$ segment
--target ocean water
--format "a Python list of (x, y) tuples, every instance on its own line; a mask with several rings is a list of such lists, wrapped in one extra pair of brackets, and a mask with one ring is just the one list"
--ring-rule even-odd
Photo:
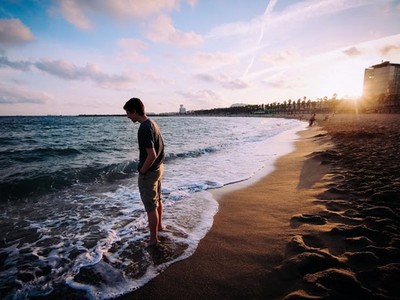
[(154, 117), (163, 134), (166, 150), (166, 169), (163, 183), (164, 223), (166, 230), (160, 233), (161, 245), (156, 248), (145, 247), (148, 239), (147, 218), (138, 192), (136, 167), (138, 162), (137, 125), (123, 117), (49, 117), (0, 117), (0, 299), (63, 298), (67, 295), (83, 299), (109, 299), (139, 288), (172, 264), (193, 254), (199, 242), (211, 228), (218, 206), (210, 191), (237, 182), (247, 180), (258, 174), (270, 173), (277, 158), (292, 151), (297, 132), (305, 128), (306, 123), (297, 120), (268, 118), (232, 117)]

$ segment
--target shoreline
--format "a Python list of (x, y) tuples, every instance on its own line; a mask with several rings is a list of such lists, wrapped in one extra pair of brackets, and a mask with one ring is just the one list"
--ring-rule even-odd
[[(212, 228), (200, 242), (197, 249), (193, 255), (168, 267), (165, 271), (137, 290), (117, 299), (145, 299), (151, 297), (162, 299), (180, 299), (189, 297), (194, 299), (219, 297), (226, 298), (234, 298), (239, 296), (256, 298), (268, 292), (259, 290), (263, 285), (253, 278), (268, 276), (266, 271), (272, 270), (283, 257), (286, 241), (292, 233), (290, 227), (290, 218), (298, 209), (307, 207), (310, 212), (314, 209), (313, 205), (305, 201), (310, 197), (310, 190), (304, 189), (300, 192), (302, 201), (298, 201), (297, 180), (300, 175), (303, 160), (317, 149), (322, 150), (326, 148), (327, 141), (322, 139), (313, 140), (312, 137), (320, 131), (316, 127), (303, 130), (299, 133), (300, 137), (294, 143), (295, 148), (292, 152), (277, 159), (274, 170), (265, 177), (261, 174), (250, 180), (212, 191), (219, 204), (219, 211), (214, 217), (214, 222)], [(293, 185), (291, 191), (286, 193), (286, 197), (291, 200), (291, 208), (282, 208), (279, 214), (269, 218), (264, 216), (256, 234), (250, 235), (249, 226), (253, 232), (256, 224), (250, 224), (254, 219), (266, 214), (271, 210), (277, 211), (277, 207), (282, 200), (281, 190), (289, 184)], [(263, 208), (264, 212), (256, 208), (264, 201), (263, 193), (271, 194), (269, 186), (274, 186), (273, 193), (276, 197), (274, 202)], [(244, 278), (237, 276), (231, 277), (240, 270), (239, 274), (246, 273), (246, 295), (243, 289)], [(250, 203), (255, 206), (255, 211), (246, 209)], [(280, 232), (281, 228), (289, 234), (284, 236)], [(258, 259), (253, 260), (255, 253), (251, 252), (257, 252)], [(243, 201), (243, 197), (248, 197), (250, 202)], [(249, 256), (245, 261), (242, 256)], [(185, 282), (180, 281), (183, 275)], [(318, 191), (311, 191), (315, 195)], [(261, 265), (259, 259), (263, 261)], [(266, 254), (265, 249), (269, 250)]]
[(221, 208), (214, 218), (214, 224), (191, 257), (172, 265), (161, 274), (139, 289), (117, 299), (145, 299), (149, 298), (166, 299), (208, 299), (212, 298), (233, 299), (314, 299), (329, 298), (354, 299), (359, 298), (400, 299), (400, 290), (397, 286), (400, 278), (400, 246), (399, 223), (400, 177), (398, 169), (400, 162), (397, 152), (400, 146), (400, 115), (362, 115), (358, 118), (353, 115), (337, 115), (326, 121), (317, 121), (319, 126), (310, 128), (302, 132), (293, 152), (278, 159), (273, 172), (248, 186), (244, 185), (228, 187), (214, 193)]

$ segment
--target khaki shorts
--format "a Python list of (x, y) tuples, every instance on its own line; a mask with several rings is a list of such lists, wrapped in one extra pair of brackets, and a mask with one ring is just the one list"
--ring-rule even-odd
[(164, 165), (162, 164), (158, 170), (152, 171), (148, 171), (145, 175), (139, 174), (138, 183), (141, 199), (145, 207), (146, 212), (150, 212), (155, 210), (159, 205), (160, 200), (161, 202), (161, 181), (163, 176), (164, 170)]

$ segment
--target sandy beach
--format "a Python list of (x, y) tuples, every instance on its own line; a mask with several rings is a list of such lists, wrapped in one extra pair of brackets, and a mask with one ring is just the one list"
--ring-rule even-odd
[(275, 170), (269, 175), (254, 182), (224, 188), (215, 193), (220, 205), (211, 230), (200, 243), (195, 253), (187, 259), (176, 263), (140, 289), (120, 298), (123, 299), (341, 299), (400, 299), (400, 236), (399, 232), (400, 190), (400, 115), (372, 115), (335, 115), (324, 121), (317, 115), (317, 125), (300, 132), (295, 151), (277, 160)]

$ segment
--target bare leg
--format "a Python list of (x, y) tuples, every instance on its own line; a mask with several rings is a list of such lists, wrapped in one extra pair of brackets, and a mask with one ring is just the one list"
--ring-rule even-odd
[(148, 220), (150, 231), (150, 238), (149, 245), (151, 246), (156, 244), (159, 242), (158, 238), (158, 234), (159, 218), (157, 209), (153, 210), (155, 211), (148, 212)]
[(158, 231), (159, 231), (163, 230), (162, 223), (163, 206), (161, 199), (159, 202), (159, 206), (157, 207), (158, 217)]

